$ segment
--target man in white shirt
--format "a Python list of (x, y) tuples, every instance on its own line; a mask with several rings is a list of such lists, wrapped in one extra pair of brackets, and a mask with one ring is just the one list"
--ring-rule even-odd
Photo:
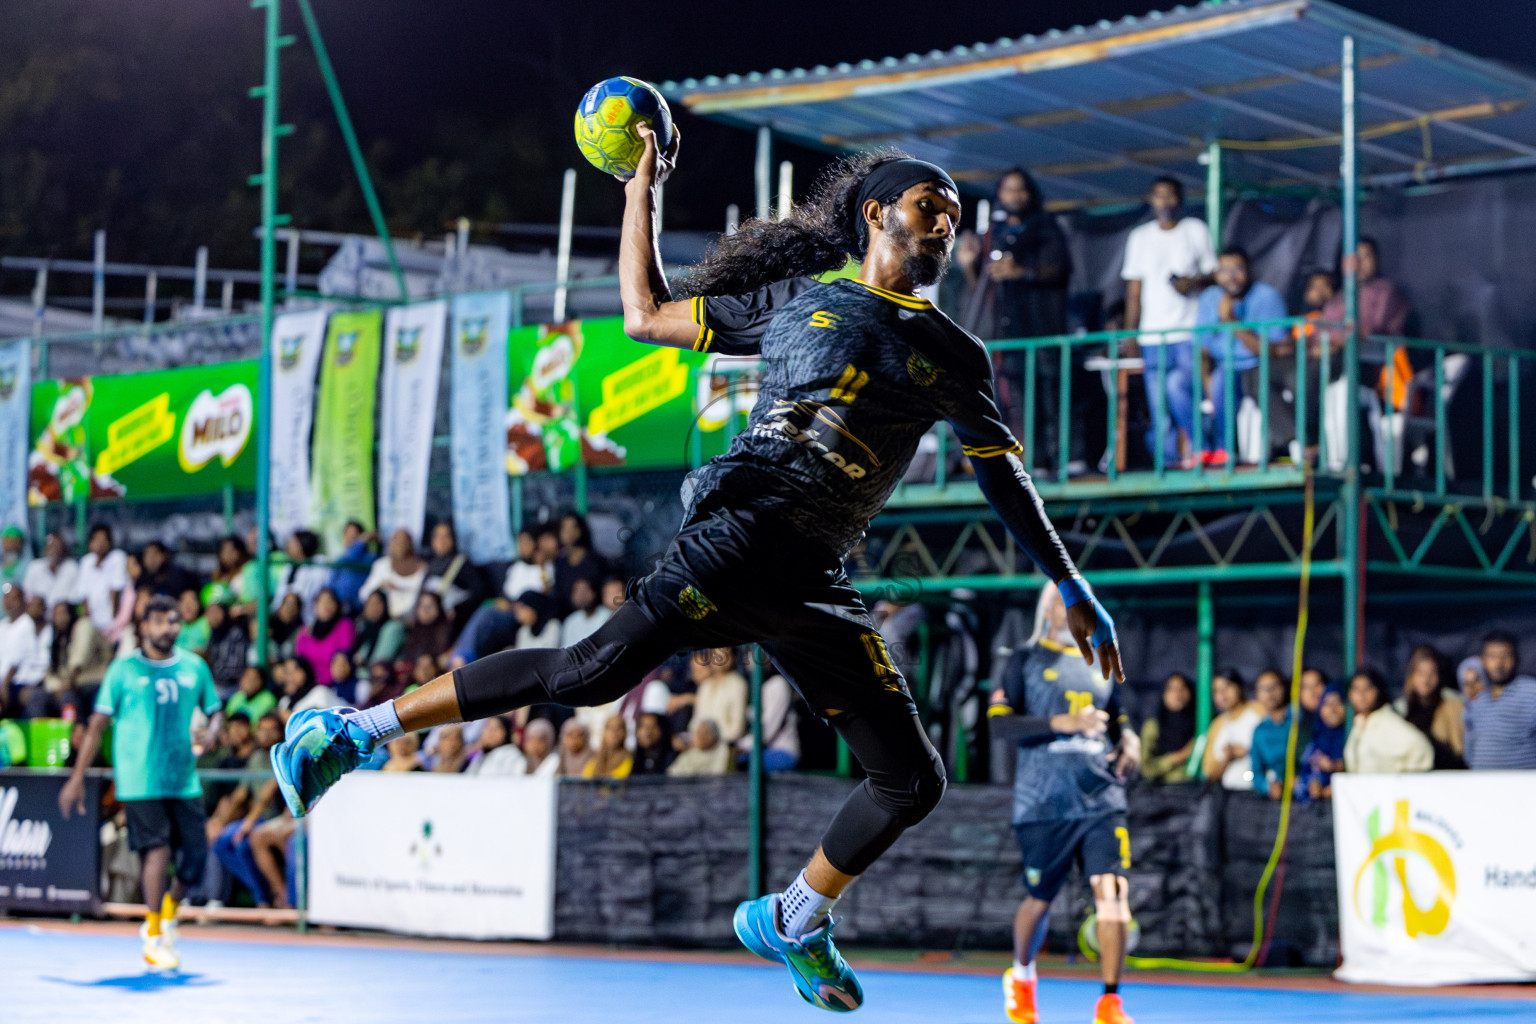
[(1155, 453), (1160, 426), (1162, 431), (1165, 462), (1173, 464), (1180, 460), (1179, 433), (1191, 440), (1193, 433), (1192, 375), (1195, 370), (1188, 331), (1169, 330), (1195, 326), (1201, 291), (1212, 283), (1217, 261), (1206, 223), (1195, 217), (1179, 217), (1184, 191), (1176, 179), (1161, 177), (1154, 181), (1147, 200), (1156, 219), (1133, 230), (1128, 236), (1121, 276), (1126, 282), (1126, 328), (1146, 331), (1138, 339), (1145, 366), (1143, 376), (1152, 423), (1146, 439), (1149, 452)]
[(24, 714), (29, 697), (34, 690), (42, 685), (48, 669), (53, 637), (48, 607), (44, 598), (38, 595), (28, 597), (24, 615), (0, 627), (0, 688), (7, 714)]
[(88, 615), (97, 629), (111, 641), (115, 642), (127, 620), (115, 625), (122, 591), (128, 587), (127, 556), (121, 549), (114, 549), (111, 529), (104, 524), (96, 524), (91, 529), (88, 541), (88, 551), (78, 564), (76, 587), (72, 600), (84, 604)]
[(49, 609), (61, 602), (73, 600), (77, 590), (78, 563), (68, 557), (62, 536), (56, 533), (50, 533), (45, 540), (44, 556), (29, 563), (22, 584), (24, 592), (29, 596), (41, 596)]

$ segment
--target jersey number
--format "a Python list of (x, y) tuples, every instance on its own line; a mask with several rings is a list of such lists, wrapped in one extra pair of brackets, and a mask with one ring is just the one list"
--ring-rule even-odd
[(830, 390), (829, 397), (834, 400), (840, 400), (847, 404), (853, 404), (861, 389), (867, 384), (869, 377), (868, 372), (857, 370), (853, 365), (848, 364), (840, 375), (837, 384)]
[(1069, 703), (1068, 715), (1077, 715), (1083, 710), (1094, 706), (1094, 694), (1089, 691), (1063, 691)]
[(888, 682), (899, 678), (899, 673), (889, 653), (883, 638), (878, 633), (865, 633), (860, 636), (864, 646), (877, 675), (884, 681)]
[(1119, 845), (1120, 859), (1122, 868), (1127, 869), (1131, 868), (1130, 842), (1127, 828), (1123, 826), (1118, 826), (1113, 830)]
[(160, 678), (155, 681), (156, 695), (156, 703), (162, 705), (178, 701), (180, 688), (176, 680), (171, 678)]

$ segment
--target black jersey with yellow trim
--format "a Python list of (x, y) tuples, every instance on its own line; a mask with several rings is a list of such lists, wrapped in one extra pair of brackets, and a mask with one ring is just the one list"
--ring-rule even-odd
[(747, 426), (725, 453), (690, 475), (683, 492), (689, 511), (730, 505), (770, 510), (794, 527), (810, 546), (841, 561), (860, 538), (906, 472), (922, 437), (938, 421), (950, 421), (979, 474), (995, 481), (988, 491), (1005, 522), (1044, 571), (1058, 580), (1072, 570), (1017, 456), (1022, 450), (1001, 419), (994, 397), (990, 359), (983, 345), (925, 300), (845, 278), (823, 283), (801, 278), (769, 285), (746, 295), (696, 299), (692, 308), (701, 331), (695, 349), (725, 354), (760, 355), (763, 361), (761, 388)]

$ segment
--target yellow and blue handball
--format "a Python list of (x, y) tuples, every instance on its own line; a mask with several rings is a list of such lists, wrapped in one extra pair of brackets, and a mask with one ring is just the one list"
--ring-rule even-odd
[(644, 152), (644, 142), (636, 130), (640, 123), (648, 124), (656, 135), (659, 147), (664, 151), (670, 146), (673, 136), (672, 119), (668, 105), (659, 91), (647, 82), (629, 77), (612, 77), (592, 87), (581, 100), (575, 118), (575, 138), (580, 151), (598, 170), (625, 178), (632, 177)]

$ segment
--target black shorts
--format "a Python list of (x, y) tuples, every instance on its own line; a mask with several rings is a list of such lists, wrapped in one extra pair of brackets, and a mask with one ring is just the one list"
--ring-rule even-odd
[(1034, 822), (1015, 825), (1014, 830), (1023, 855), (1023, 883), (1031, 897), (1050, 902), (1065, 883), (1073, 863), (1077, 864), (1086, 878), (1108, 874), (1124, 875), (1130, 866), (1130, 847), (1125, 813), (1116, 812), (1083, 819)]
[(195, 885), (201, 880), (207, 855), (206, 818), (200, 799), (163, 798), (142, 800), (124, 801), (130, 848), (137, 853), (169, 845), (175, 854), (176, 877), (189, 886)]

